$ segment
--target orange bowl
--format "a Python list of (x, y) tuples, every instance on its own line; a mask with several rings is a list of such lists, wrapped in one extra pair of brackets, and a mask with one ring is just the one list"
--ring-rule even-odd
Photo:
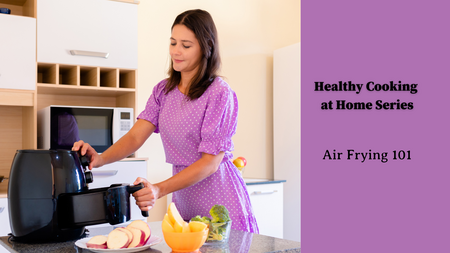
[(205, 242), (208, 236), (209, 229), (205, 229), (205, 230), (198, 232), (181, 233), (171, 232), (167, 232), (163, 231), (164, 238), (168, 246), (175, 252), (188, 252), (197, 251)]

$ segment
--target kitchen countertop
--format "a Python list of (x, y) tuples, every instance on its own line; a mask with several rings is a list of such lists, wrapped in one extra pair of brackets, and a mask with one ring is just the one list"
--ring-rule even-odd
[[(291, 241), (262, 235), (245, 232), (231, 229), (229, 243), (221, 247), (204, 245), (200, 249), (200, 253), (217, 253), (221, 252), (234, 253), (247, 252), (252, 253), (273, 252), (296, 253), (300, 253), (300, 242)], [(37, 253), (60, 252), (68, 253), (73, 252), (91, 252), (91, 251), (79, 248), (74, 245), (75, 241), (71, 241), (58, 243), (29, 244), (14, 242), (12, 242), (7, 235), (6, 237), (0, 237), (0, 246), (4, 247), (11, 252), (33, 252)], [(173, 252), (163, 239), (162, 242), (143, 252)], [(88, 237), (101, 234), (107, 234), (115, 227), (111, 226), (105, 226), (107, 227), (91, 228)], [(150, 222), (149, 224), (153, 235), (163, 238), (161, 226), (161, 222)]]
[(245, 181), (246, 185), (250, 185), (265, 184), (283, 183), (287, 181), (286, 180), (282, 180), (268, 179), (262, 179), (248, 178), (244, 178), (244, 183)]

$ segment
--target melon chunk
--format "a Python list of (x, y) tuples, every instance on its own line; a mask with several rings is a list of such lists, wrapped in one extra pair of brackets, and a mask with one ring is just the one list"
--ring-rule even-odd
[(127, 248), (130, 243), (129, 237), (128, 237), (127, 233), (120, 229), (115, 229), (108, 234), (107, 244), (107, 248), (110, 249), (118, 249)]
[(128, 247), (129, 248), (139, 247), (144, 245), (145, 243), (145, 234), (142, 230), (132, 227), (127, 227), (126, 229), (130, 231), (133, 235), (133, 238), (131, 242)]
[(106, 249), (107, 247), (107, 237), (103, 235), (99, 235), (92, 237), (86, 244), (87, 248), (100, 249)]
[(151, 231), (149, 226), (148, 223), (145, 222), (141, 220), (135, 220), (131, 222), (127, 227), (133, 227), (142, 230), (145, 234), (144, 244), (147, 242), (151, 235)]

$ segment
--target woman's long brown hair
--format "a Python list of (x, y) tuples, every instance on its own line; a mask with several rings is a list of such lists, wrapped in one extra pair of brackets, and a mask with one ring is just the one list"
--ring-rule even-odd
[[(197, 9), (195, 10), (188, 10), (178, 15), (173, 24), (172, 27), (179, 24), (184, 25), (194, 33), (200, 45), (203, 54), (198, 72), (194, 76), (189, 84), (187, 97), (191, 100), (199, 98), (218, 75), (221, 62), (217, 36), (217, 31), (213, 20), (210, 14), (203, 10)], [(173, 69), (173, 62), (171, 61), (168, 73), (169, 75), (165, 90), (166, 94), (179, 85), (181, 81), (181, 73)]]

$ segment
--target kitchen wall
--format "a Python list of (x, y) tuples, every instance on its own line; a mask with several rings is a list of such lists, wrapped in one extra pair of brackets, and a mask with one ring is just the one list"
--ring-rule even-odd
[[(154, 86), (161, 80), (165, 78), (170, 59), (168, 50), (169, 46), (170, 28), (176, 16), (185, 10), (197, 8), (207, 10), (213, 17), (218, 30), (223, 67), (221, 72), (232, 88), (237, 94), (240, 108), (237, 133), (233, 139), (235, 146), (234, 157), (243, 156), (247, 158), (248, 164), (244, 173), (244, 177), (258, 178), (273, 178), (273, 136), (272, 91), (273, 85), (272, 74), (273, 50), (300, 42), (300, 0), (169, 0), (163, 1), (141, 0), (139, 6), (139, 14), (138, 29), (139, 34), (138, 99), (138, 113), (145, 108), (145, 104)], [(155, 183), (170, 177), (172, 173), (170, 165), (165, 163), (165, 156), (159, 135), (154, 134), (139, 151), (138, 156), (143, 157), (148, 157), (148, 178), (150, 182)], [(150, 221), (161, 220), (166, 210), (168, 198), (161, 198), (150, 212)]]

